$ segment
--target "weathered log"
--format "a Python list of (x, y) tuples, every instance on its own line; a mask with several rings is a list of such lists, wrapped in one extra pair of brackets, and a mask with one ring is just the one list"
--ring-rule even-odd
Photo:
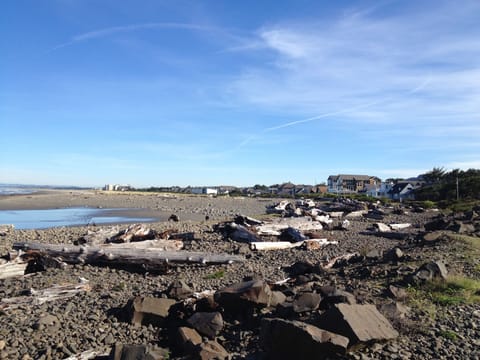
[(304, 246), (309, 250), (315, 250), (327, 245), (336, 245), (339, 243), (336, 241), (330, 241), (326, 239), (308, 239), (300, 242), (292, 243), (287, 241), (269, 242), (254, 242), (250, 243), (250, 248), (253, 250), (281, 250), (285, 249), (296, 248)]
[(74, 296), (79, 293), (90, 291), (90, 287), (87, 280), (81, 278), (81, 283), (79, 284), (55, 285), (49, 288), (38, 290), (31, 289), (29, 296), (24, 296), (0, 299), (0, 309), (14, 309), (23, 306), (36, 305), (40, 305), (46, 302), (54, 301), (62, 299), (66, 299)]
[(413, 225), (409, 223), (400, 223), (398, 224), (390, 224), (390, 228), (393, 230), (400, 230), (411, 227)]
[(261, 225), (255, 227), (256, 231), (259, 235), (272, 235), (279, 236), (281, 233), (281, 231), (290, 227), (303, 231), (321, 230), (324, 228), (320, 222), (314, 221), (309, 217), (301, 217), (299, 218), (289, 218), (279, 219), (278, 221)]
[(303, 242), (292, 243), (287, 241), (279, 241), (277, 242), (254, 242), (250, 243), (250, 248), (253, 250), (273, 250), (288, 249), (302, 246)]
[(28, 263), (29, 262), (22, 260), (19, 256), (13, 260), (7, 261), (0, 258), (0, 279), (4, 279), (8, 278), (13, 277), (23, 276), (27, 267)]
[(105, 358), (110, 354), (103, 351), (97, 350), (88, 350), (78, 354), (76, 354), (66, 358), (63, 360), (86, 360), (95, 359), (100, 357)]
[(147, 240), (135, 242), (125, 243), (111, 243), (98, 245), (98, 247), (105, 249), (118, 249), (122, 248), (133, 249), (142, 249), (153, 248), (165, 251), (173, 251), (182, 250), (184, 243), (180, 240), (171, 240), (157, 239), (155, 240)]
[(64, 262), (77, 264), (81, 263), (97, 265), (139, 265), (152, 270), (158, 268), (164, 269), (166, 263), (190, 263), (213, 264), (227, 264), (244, 261), (243, 257), (237, 255), (219, 254), (210, 254), (199, 252), (175, 251), (164, 251), (158, 248), (141, 248), (117, 247), (113, 246), (109, 247), (78, 246), (51, 244), (29, 243), (13, 243), (13, 249), (22, 249), (34, 253), (45, 254), (54, 257), (60, 257)]
[(324, 265), (322, 267), (325, 269), (329, 269), (334, 267), (338, 260), (339, 261), (347, 261), (354, 257), (358, 256), (358, 253), (347, 253), (349, 254), (342, 255), (334, 258), (329, 261)]

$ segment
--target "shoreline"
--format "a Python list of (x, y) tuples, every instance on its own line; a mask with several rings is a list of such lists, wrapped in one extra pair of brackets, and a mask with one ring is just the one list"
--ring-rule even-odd
[[(54, 190), (42, 189), (37, 192), (28, 194), (12, 194), (0, 196), (0, 211), (41, 210), (78, 208), (89, 208), (101, 211), (105, 208), (105, 216), (136, 217), (156, 219), (152, 222), (162, 222), (167, 221), (171, 214), (176, 214), (181, 220), (202, 221), (207, 217), (213, 220), (221, 220), (226, 219), (236, 214), (264, 214), (267, 202), (252, 198), (209, 197), (196, 195), (130, 192), (109, 192), (97, 190)], [(276, 200), (272, 199), (272, 203)]]

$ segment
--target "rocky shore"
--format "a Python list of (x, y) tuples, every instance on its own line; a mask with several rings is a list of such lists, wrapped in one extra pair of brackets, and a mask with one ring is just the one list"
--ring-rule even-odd
[[(480, 306), (478, 302), (455, 301), (439, 303), (429, 299), (420, 282), (409, 282), (412, 276), (422, 277), (421, 265), (438, 262), (445, 265), (449, 277), (455, 275), (479, 281), (480, 271), (478, 253), (471, 253), (466, 244), (455, 236), (463, 234), (446, 224), (441, 236), (426, 236), (435, 230), (427, 231), (424, 226), (438, 220), (439, 212), (377, 206), (375, 211), (363, 204), (360, 216), (343, 217), (328, 224), (311, 236), (339, 242), (317, 249), (299, 248), (265, 251), (255, 251), (225, 231), (221, 224), (233, 222), (237, 213), (266, 220), (288, 215), (266, 215), (266, 209), (276, 201), (246, 198), (173, 197), (154, 194), (111, 194), (99, 192), (44, 192), (39, 194), (10, 196), (0, 200), (0, 209), (51, 208), (77, 206), (141, 209), (164, 221), (147, 224), (156, 234), (168, 232), (194, 233), (194, 239), (185, 241), (186, 250), (215, 254), (233, 254), (243, 256), (245, 261), (228, 265), (174, 264), (163, 272), (133, 271), (129, 268), (80, 264), (52, 267), (25, 276), (0, 280), (0, 299), (25, 296), (29, 289), (44, 289), (56, 284), (76, 284), (81, 278), (88, 281), (90, 291), (80, 293), (68, 299), (21, 306), (15, 309), (3, 308), (0, 315), (0, 359), (63, 359), (92, 349), (107, 355), (114, 346), (138, 344), (147, 347), (160, 358), (210, 358), (259, 359), (274, 358), (276, 338), (269, 339), (264, 332), (273, 333), (274, 319), (281, 319), (291, 326), (297, 322), (321, 328), (322, 318), (330, 309), (338, 309), (338, 303), (373, 305), (399, 335), (393, 338), (375, 339), (346, 347), (346, 352), (325, 353), (328, 358), (373, 359), (476, 359), (480, 357)], [(8, 231), (0, 237), (0, 253), (6, 255), (15, 243), (73, 244), (90, 232), (106, 228), (97, 226)], [(169, 299), (173, 305), (164, 317), (162, 325), (132, 321), (131, 315), (133, 299)], [(234, 297), (225, 303), (221, 295), (229, 285), (258, 286), (258, 282), (268, 285), (267, 293), (276, 294), (276, 305), (269, 294), (267, 303), (237, 294), (248, 311), (240, 315), (228, 306), (240, 300)], [(212, 301), (193, 300), (193, 306), (171, 292), (180, 279), (188, 294), (210, 291), (217, 293)], [(198, 330), (203, 348), (220, 346), (219, 352), (200, 350), (200, 344), (177, 344), (178, 334), (185, 328)], [(192, 318), (205, 314), (220, 314), (222, 322), (213, 334), (203, 331)], [(380, 219), (384, 224), (411, 224), (407, 229), (381, 234), (375, 226)], [(454, 221), (471, 224), (469, 238), (477, 236), (478, 219), (473, 215), (471, 222), (457, 214)], [(339, 260), (330, 267), (325, 265), (346, 254), (356, 254), (347, 260)], [(178, 215), (179, 222), (166, 221), (171, 214)], [(304, 342), (303, 348), (321, 346), (316, 343)], [(318, 202), (315, 207), (332, 206), (325, 202)], [(299, 349), (299, 354), (310, 354), (304, 349)]]

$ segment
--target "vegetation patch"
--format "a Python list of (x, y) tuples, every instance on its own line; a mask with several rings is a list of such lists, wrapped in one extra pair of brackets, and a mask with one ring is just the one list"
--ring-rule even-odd
[(429, 303), (440, 306), (454, 306), (462, 304), (480, 303), (480, 281), (474, 279), (458, 276), (453, 276), (444, 281), (432, 281), (417, 287), (410, 287), (409, 292), (411, 305), (423, 310), (429, 302)]
[(458, 339), (458, 335), (456, 332), (449, 330), (443, 330), (439, 332), (439, 336), (444, 337), (442, 338), (448, 339), (454, 341)]
[(224, 277), (225, 276), (225, 272), (224, 270), (220, 270), (206, 276), (202, 279), (209, 280), (216, 279), (220, 279)]

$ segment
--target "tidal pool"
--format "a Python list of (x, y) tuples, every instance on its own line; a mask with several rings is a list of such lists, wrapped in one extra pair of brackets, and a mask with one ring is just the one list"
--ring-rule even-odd
[[(151, 222), (157, 219), (151, 218), (127, 216), (118, 216), (124, 209), (101, 209), (80, 207), (82, 208), (67, 208), (57, 209), (35, 210), (0, 210), (0, 224), (13, 224), (16, 229), (39, 229), (55, 227), (70, 226), (78, 226), (96, 224), (123, 223), (146, 222)], [(132, 213), (131, 209), (128, 209), (130, 214)]]

